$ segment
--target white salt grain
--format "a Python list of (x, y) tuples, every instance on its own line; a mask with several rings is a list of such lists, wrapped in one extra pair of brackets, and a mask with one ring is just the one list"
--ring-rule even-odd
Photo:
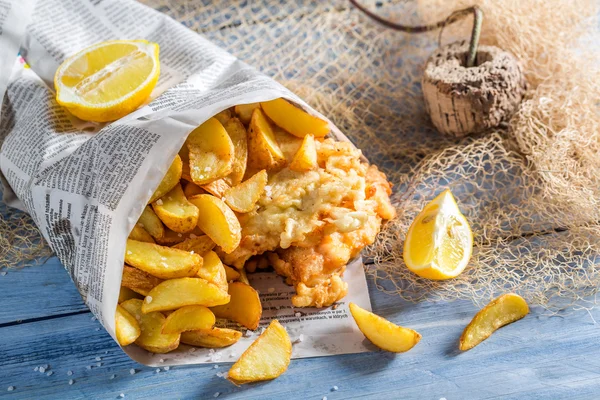
[(159, 200), (156, 200), (156, 204), (160, 206), (161, 206), (163, 205), (163, 201), (161, 199), (157, 199)]
[(218, 365), (214, 365), (213, 368), (216, 369), (218, 368)]
[(191, 249), (190, 254), (194, 254), (196, 253), (192, 250)]
[(120, 398), (124, 398), (125, 396), (125, 394), (124, 393), (120, 393), (119, 396)]
[(68, 372), (67, 370), (67, 375), (70, 376), (74, 375), (73, 374), (73, 373), (70, 369)]
[(220, 393), (219, 392), (215, 392), (213, 396), (215, 398), (219, 397)]
[(110, 376), (112, 377), (108, 378), (111, 379), (111, 380), (116, 378), (116, 375), (114, 374)]
[(159, 362), (162, 363), (164, 362), (164, 359), (161, 358), (160, 360), (159, 358)]
[(230, 354), (230, 358), (233, 358), (237, 356), (237, 353), (233, 352)]
[(249, 330), (246, 330), (244, 334), (245, 337), (251, 337), (253, 335), (253, 331)]
[(333, 386), (332, 389), (334, 391), (338, 391), (338, 386)]
[(1, 273), (0, 271), (0, 275), (5, 276), (7, 275), (7, 272), (6, 271), (2, 271)]
[(327, 400), (327, 396), (323, 396), (322, 400)]
[(9, 391), (12, 391), (16, 388), (14, 386), (10, 386), (6, 389)]
[(100, 362), (96, 363), (97, 368), (98, 367), (101, 367), (103, 365), (101, 364), (103, 363)]
[(98, 356), (96, 357), (95, 358), (96, 361), (101, 361), (102, 359), (102, 358)]
[(100, 328), (96, 328), (95, 331), (100, 331)]
[(180, 238), (182, 237), (182, 234), (180, 233), (179, 232), (177, 236)]
[(127, 255), (131, 255), (132, 253), (132, 252), (128, 250), (127, 253)]
[(161, 257), (162, 262), (163, 261), (166, 261), (168, 259), (165, 257)]
[(43, 366), (39, 368), (39, 372), (44, 373), (45, 373), (46, 369), (47, 368), (44, 368)]
[(214, 354), (215, 352), (215, 350), (211, 348), (209, 351), (209, 354)]
[(90, 366), (87, 366), (86, 368), (87, 370), (91, 370), (92, 368), (91, 364)]
[(134, 375), (136, 372), (136, 370), (132, 368), (129, 370), (129, 371), (131, 375)]
[(165, 366), (164, 368), (163, 366), (163, 370), (168, 371), (170, 370), (170, 367), (169, 366)]
[(160, 373), (161, 369), (160, 371), (160, 368), (158, 368), (154, 371), (157, 373)]
[(299, 312), (297, 312), (293, 315), (295, 315), (295, 317), (301, 317), (302, 314)]
[(94, 316), (92, 316), (91, 319), (91, 321), (95, 321), (98, 319)]
[(50, 371), (46, 373), (47, 376), (51, 376), (53, 373), (53, 371)]
[(69, 385), (73, 385), (74, 384), (74, 380), (72, 379), (70, 379), (68, 383)]
[(153, 299), (152, 296), (146, 296), (145, 301), (147, 303), (151, 303)]
[(37, 366), (34, 368), (34, 372), (35, 370), (36, 372), (39, 370), (39, 366)]

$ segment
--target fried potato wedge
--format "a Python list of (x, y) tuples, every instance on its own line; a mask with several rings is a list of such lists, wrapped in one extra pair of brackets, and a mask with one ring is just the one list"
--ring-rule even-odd
[(262, 307), (258, 293), (256, 290), (247, 284), (240, 282), (232, 282), (229, 286), (228, 292), (231, 297), (229, 303), (211, 308), (216, 317), (221, 318), (225, 318), (236, 322), (249, 329), (254, 330), (258, 327), (262, 313)]
[(191, 254), (190, 252), (149, 243), (135, 241), (128, 239), (126, 247), (125, 263), (135, 267), (152, 275), (163, 279), (178, 278), (183, 277), (194, 276), (202, 265), (202, 257), (197, 254)]
[(281, 98), (266, 102), (261, 102), (261, 107), (265, 113), (274, 123), (288, 132), (298, 137), (303, 137), (308, 134), (312, 134), (316, 137), (323, 137), (327, 135), (330, 130), (327, 122), (309, 114), (300, 108)]
[(214, 314), (206, 307), (197, 305), (193, 305), (180, 308), (168, 315), (168, 316), (162, 329), (162, 334), (175, 333), (180, 333), (185, 331), (202, 330), (211, 329), (216, 321)]
[(243, 268), (237, 271), (240, 273), (240, 278), (239, 276), (238, 281), (247, 285), (250, 285), (245, 268)]
[(230, 267), (226, 265), (224, 265), (223, 264), (226, 275), (227, 282), (235, 281), (236, 280), (240, 277), (240, 273), (233, 268)]
[(229, 346), (236, 343), (241, 338), (242, 334), (240, 331), (224, 328), (213, 327), (215, 328), (204, 330), (189, 331), (181, 333), (181, 342), (193, 346), (211, 348), (220, 348)]
[(241, 239), (241, 226), (235, 214), (222, 200), (210, 195), (198, 195), (190, 198), (189, 201), (197, 207), (200, 211), (198, 222), (198, 227), (216, 243), (225, 253), (229, 254), (238, 247)]
[(250, 123), (254, 109), (260, 107), (260, 103), (251, 103), (247, 104), (237, 105), (234, 108), (235, 113), (242, 123), (246, 125)]
[(226, 109), (214, 115), (214, 118), (218, 120), (220, 123), (224, 125), (225, 123), (233, 117), (233, 113), (232, 113), (231, 109)]
[(181, 159), (178, 154), (173, 161), (159, 185), (148, 202), (151, 203), (170, 191), (174, 186), (178, 184), (181, 178), (182, 172), (182, 168), (183, 164)]
[(150, 235), (156, 239), (159, 239), (165, 236), (165, 227), (160, 219), (149, 205), (147, 205), (139, 218), (138, 222)]
[(228, 373), (228, 379), (236, 384), (243, 384), (252, 382), (268, 380), (276, 378), (286, 371), (291, 360), (292, 346), (290, 339), (287, 332), (284, 328), (277, 320), (273, 320), (264, 332), (256, 339), (231, 368)]
[(459, 348), (463, 351), (471, 349), (486, 339), (499, 328), (523, 318), (529, 313), (529, 307), (525, 300), (520, 296), (514, 293), (510, 293), (500, 296), (492, 301), (477, 313), (469, 324), (464, 330), (459, 342)]
[(253, 210), (257, 202), (265, 190), (265, 186), (267, 185), (268, 177), (266, 170), (262, 170), (250, 178), (236, 186), (231, 188), (225, 192), (223, 199), (230, 208), (236, 212), (245, 213), (249, 212)]
[(225, 179), (218, 179), (201, 187), (204, 191), (209, 193), (219, 198), (223, 196), (226, 191), (230, 189), (230, 186), (226, 183)]
[(288, 164), (291, 163), (294, 157), (303, 143), (303, 139), (295, 136), (287, 132), (281, 128), (277, 126), (272, 126), (274, 131), (276, 140), (285, 157)]
[(121, 306), (117, 304), (115, 316), (115, 327), (117, 340), (121, 346), (126, 346), (134, 342), (141, 335), (141, 330), (136, 318), (127, 311)]
[(203, 266), (198, 270), (197, 276), (204, 279), (217, 286), (222, 290), (226, 292), (228, 291), (228, 284), (226, 272), (222, 263), (220, 259), (216, 253), (212, 250), (207, 252), (203, 256)]
[(215, 118), (211, 118), (191, 132), (186, 141), (186, 145), (189, 151), (190, 167), (190, 174), (193, 182), (200, 186), (224, 177), (232, 171), (233, 163), (234, 147), (229, 135), (221, 123)]
[(350, 302), (349, 306), (351, 313), (361, 332), (374, 344), (378, 347), (384, 350), (396, 353), (406, 352), (415, 346), (421, 340), (421, 335), (416, 331), (396, 325), (389, 321)]
[(232, 118), (223, 125), (230, 137), (234, 146), (234, 154), (232, 170), (230, 174), (225, 179), (230, 186), (235, 186), (241, 182), (245, 174), (248, 156), (248, 149), (247, 142), (248, 142), (246, 129), (242, 123), (238, 118)]
[(301, 146), (296, 153), (289, 167), (292, 170), (300, 172), (304, 172), (312, 170), (318, 167), (318, 161), (316, 147), (314, 137), (312, 134), (307, 134), (304, 138)]
[(155, 238), (156, 242), (161, 245), (166, 246), (172, 246), (179, 243), (183, 242), (187, 238), (184, 234), (176, 232), (170, 229), (165, 227), (164, 235), (159, 238)]
[(155, 213), (166, 226), (175, 232), (182, 233), (188, 232), (196, 228), (199, 212), (198, 208), (189, 202), (186, 197), (180, 184), (177, 184), (173, 189), (159, 199), (152, 203), (152, 207)]
[(192, 252), (196, 254), (203, 255), (214, 248), (216, 244), (207, 236), (207, 235), (195, 236), (189, 238), (182, 242), (172, 246), (174, 248)]
[(134, 298), (141, 299), (145, 296), (143, 295), (138, 293), (127, 287), (121, 286), (120, 289), (118, 301), (119, 304), (125, 301)]
[(204, 194), (207, 192), (199, 186), (195, 184), (192, 182), (187, 182), (184, 187), (184, 193), (187, 198), (200, 194)]
[(180, 334), (162, 334), (161, 330), (165, 322), (166, 318), (161, 312), (142, 313), (142, 308), (143, 300), (132, 299), (124, 302), (120, 305), (135, 318), (139, 323), (141, 331), (140, 336), (135, 340), (135, 344), (153, 353), (166, 353), (175, 349), (179, 346), (180, 338)]
[(136, 223), (133, 228), (128, 237), (128, 238), (133, 240), (151, 243), (155, 243), (155, 242), (152, 236), (144, 229), (140, 223)]
[(163, 280), (136, 268), (124, 264), (122, 277), (121, 286), (129, 289), (144, 296), (146, 296), (152, 289), (163, 281)]
[(272, 128), (269, 122), (260, 108), (256, 108), (253, 112), (252, 118), (250, 124), (248, 136), (248, 166), (255, 170), (267, 169), (268, 170), (283, 167), (286, 162), (285, 157), (277, 142)]
[(230, 301), (230, 295), (213, 284), (201, 278), (178, 278), (164, 281), (151, 290), (143, 301), (142, 312), (147, 313), (155, 311), (173, 310), (190, 305), (200, 305), (210, 307), (225, 304)]

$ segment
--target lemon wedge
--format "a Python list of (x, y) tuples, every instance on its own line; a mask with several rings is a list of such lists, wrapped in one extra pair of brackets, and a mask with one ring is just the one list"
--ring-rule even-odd
[(452, 193), (447, 189), (430, 202), (424, 208), (417, 216), (410, 227), (404, 245), (404, 260), (409, 270), (422, 277), (434, 280), (442, 280), (454, 278), (464, 271), (472, 254), (473, 240), (472, 231), (466, 218), (460, 211)]
[(135, 110), (147, 100), (155, 86), (160, 74), (159, 45), (143, 40), (116, 40), (98, 43), (81, 51), (64, 61), (56, 72), (54, 80), (57, 102), (79, 118), (88, 121), (104, 122), (116, 120)]

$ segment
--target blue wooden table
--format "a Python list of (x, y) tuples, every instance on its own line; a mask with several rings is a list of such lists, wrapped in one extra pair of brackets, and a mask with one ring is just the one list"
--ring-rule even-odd
[(0, 278), (0, 398), (21, 399), (117, 399), (122, 392), (127, 399), (205, 399), (215, 397), (233, 399), (349, 399), (353, 398), (384, 399), (488, 399), (499, 398), (532, 399), (553, 398), (586, 399), (597, 398), (600, 387), (600, 330), (592, 318), (600, 320), (600, 310), (575, 312), (562, 316), (544, 316), (543, 310), (535, 310), (525, 319), (497, 331), (491, 338), (472, 350), (461, 354), (457, 350), (458, 337), (476, 310), (470, 302), (407, 304), (394, 297), (379, 292), (369, 283), (374, 311), (394, 321), (418, 330), (424, 337), (411, 352), (397, 355), (376, 351), (365, 354), (294, 360), (286, 373), (275, 381), (236, 387), (218, 375), (228, 370), (230, 363), (199, 366), (172, 367), (167, 370), (145, 367), (130, 360), (113, 341), (84, 305), (69, 277), (55, 257), (44, 265), (9, 271)]

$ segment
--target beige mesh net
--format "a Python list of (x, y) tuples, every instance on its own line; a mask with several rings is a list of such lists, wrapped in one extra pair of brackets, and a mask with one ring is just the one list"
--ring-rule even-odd
[[(282, 2), (276, 0), (211, 2), (176, 0), (144, 0), (146, 4), (162, 11), (284, 84), (330, 118), (374, 162), (386, 172), (395, 186), (399, 217), (387, 225), (378, 240), (368, 251), (374, 262), (366, 270), (375, 277), (379, 288), (412, 301), (468, 298), (481, 305), (498, 292), (516, 291), (533, 303), (555, 309), (573, 305), (587, 307), (593, 304), (600, 280), (600, 220), (599, 93), (599, 51), (590, 35), (598, 32), (598, 2), (565, 0), (496, 0), (472, 1), (421, 0), (417, 2), (362, 2), (384, 17), (407, 24), (432, 22), (475, 2), (484, 10), (482, 41), (512, 52), (522, 62), (531, 87), (524, 103), (505, 129), (461, 140), (443, 136), (433, 129), (424, 110), (420, 82), (424, 62), (437, 45), (437, 32), (413, 35), (392, 31), (369, 21), (344, 1), (325, 2), (302, 0)], [(442, 283), (419, 279), (405, 268), (401, 255), (404, 236), (412, 220), (425, 203), (445, 187), (451, 188), (474, 230), (476, 247), (470, 266), (459, 278)], [(468, 38), (469, 19), (444, 30), (444, 42)]]

